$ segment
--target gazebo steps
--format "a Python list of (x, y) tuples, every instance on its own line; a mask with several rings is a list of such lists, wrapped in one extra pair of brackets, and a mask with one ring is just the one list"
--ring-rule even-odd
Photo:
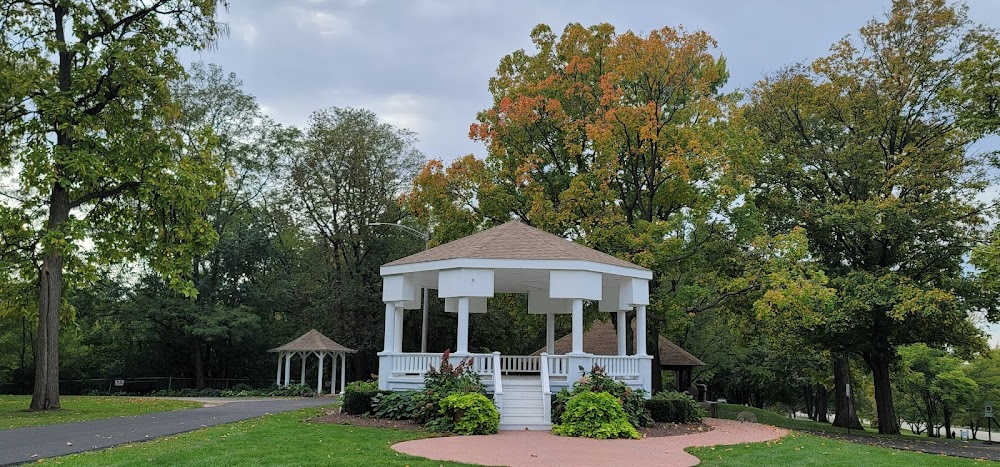
[(542, 384), (539, 377), (520, 377), (516, 378), (503, 378), (503, 406), (500, 423), (500, 430), (547, 430), (551, 429), (551, 424), (545, 422), (544, 411), (542, 396)]

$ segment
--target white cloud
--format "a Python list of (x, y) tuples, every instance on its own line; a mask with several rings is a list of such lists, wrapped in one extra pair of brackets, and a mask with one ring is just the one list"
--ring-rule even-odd
[(297, 27), (304, 32), (317, 34), (321, 36), (345, 36), (351, 34), (353, 30), (351, 23), (344, 17), (330, 12), (317, 9), (309, 9), (293, 7), (287, 10), (294, 20)]

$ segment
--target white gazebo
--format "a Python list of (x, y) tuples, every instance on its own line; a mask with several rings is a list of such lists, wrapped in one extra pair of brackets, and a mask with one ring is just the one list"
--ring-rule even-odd
[[(311, 330), (285, 345), (267, 351), (278, 353), (278, 366), (276, 380), (276, 385), (288, 387), (290, 383), (291, 360), (293, 356), (298, 356), (300, 360), (300, 384), (305, 385), (306, 369), (307, 358), (314, 354), (317, 358), (317, 394), (323, 394), (324, 362), (326, 356), (331, 356), (330, 394), (334, 394), (338, 361), (338, 357), (341, 362), (341, 381), (340, 392), (343, 393), (346, 380), (346, 354), (357, 352), (330, 339), (315, 329)], [(284, 368), (284, 381), (282, 385), (282, 368)]]
[[(651, 391), (652, 357), (646, 353), (646, 307), (649, 303), (648, 282), (653, 276), (650, 270), (512, 220), (502, 225), (384, 265), (381, 269), (385, 310), (384, 349), (379, 354), (379, 388), (387, 391), (422, 388), (424, 372), (440, 363), (441, 353), (403, 353), (402, 348), (403, 321), (407, 310), (420, 309), (418, 292), (421, 288), (438, 289), (438, 297), (445, 299), (445, 312), (457, 313), (457, 338), (452, 359), (472, 358), (474, 371), (480, 374), (501, 412), (501, 429), (549, 429), (551, 393), (567, 386), (598, 364), (611, 376), (637, 388)], [(488, 300), (496, 293), (518, 293), (528, 295), (528, 313), (547, 315), (546, 351), (538, 356), (523, 356), (469, 353), (469, 314), (488, 312)], [(597, 302), (600, 311), (617, 313), (617, 355), (594, 355), (584, 351), (583, 308), (586, 301)], [(572, 344), (569, 353), (555, 355), (555, 314), (572, 314)], [(636, 355), (626, 355), (626, 313), (634, 308), (636, 312)]]

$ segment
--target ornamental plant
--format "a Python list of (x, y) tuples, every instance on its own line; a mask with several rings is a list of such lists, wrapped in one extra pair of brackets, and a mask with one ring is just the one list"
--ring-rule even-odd
[(450, 431), (463, 435), (484, 434), (492, 434), (498, 432), (500, 413), (489, 398), (479, 393), (454, 393), (440, 400), (440, 413), (444, 416), (437, 419), (439, 424), (451, 424)]
[(552, 432), (557, 435), (564, 436), (576, 436), (600, 439), (627, 438), (639, 439), (639, 434), (633, 426), (629, 423), (628, 418), (619, 400), (609, 393), (585, 390), (571, 396), (562, 415), (562, 423), (553, 426)]
[(595, 365), (590, 373), (585, 373), (574, 385), (572, 391), (564, 389), (556, 393), (552, 405), (552, 422), (557, 424), (562, 422), (562, 416), (566, 408), (566, 404), (572, 396), (586, 391), (603, 393), (607, 393), (619, 400), (630, 424), (634, 427), (652, 426), (653, 420), (646, 406), (647, 393), (643, 390), (634, 390), (625, 383), (618, 381), (607, 375), (602, 367)]
[(646, 401), (646, 405), (651, 415), (652, 419), (658, 422), (681, 423), (691, 423), (700, 422), (705, 415), (705, 412), (689, 394), (672, 391), (664, 391), (654, 395), (650, 400)]

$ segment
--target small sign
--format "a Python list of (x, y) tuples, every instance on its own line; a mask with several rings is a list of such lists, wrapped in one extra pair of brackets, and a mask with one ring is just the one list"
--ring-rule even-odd
[(993, 418), (993, 412), (992, 403), (990, 402), (986, 402), (984, 406), (984, 413), (986, 418)]
[(125, 383), (125, 380), (123, 379), (118, 379), (114, 380), (114, 386), (117, 387), (123, 387)]
[(964, 441), (968, 441), (969, 439), (969, 434), (968, 430), (960, 430), (960, 439)]

